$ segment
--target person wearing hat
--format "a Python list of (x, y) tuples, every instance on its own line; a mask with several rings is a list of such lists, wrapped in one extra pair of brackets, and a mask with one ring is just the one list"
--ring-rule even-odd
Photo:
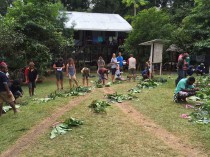
[(9, 80), (7, 76), (6, 75), (7, 71), (8, 72), (7, 64), (5, 62), (1, 62), (0, 65), (0, 116), (2, 115), (3, 107), (3, 103), (5, 102), (9, 104), (12, 108), (15, 114), (16, 112), (17, 114), (17, 109), (16, 109), (14, 101), (15, 101), (15, 99), (11, 91), (10, 92), (9, 84)]
[(200, 73), (201, 76), (205, 74), (205, 67), (204, 63), (201, 63), (201, 64), (197, 66), (196, 70), (196, 74), (199, 75)]

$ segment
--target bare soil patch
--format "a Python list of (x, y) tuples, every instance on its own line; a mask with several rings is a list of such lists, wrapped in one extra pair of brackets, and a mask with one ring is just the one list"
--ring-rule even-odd
[(33, 144), (38, 137), (44, 133), (50, 127), (56, 122), (56, 120), (68, 111), (88, 98), (90, 96), (88, 96), (89, 94), (84, 95), (86, 96), (82, 96), (75, 98), (72, 100), (66, 105), (60, 108), (56, 109), (56, 111), (51, 115), (47, 118), (45, 119), (39, 124), (35, 126), (27, 133), (17, 140), (14, 145), (13, 145), (6, 151), (1, 154), (0, 157), (17, 157), (19, 153), (26, 149), (32, 144)]

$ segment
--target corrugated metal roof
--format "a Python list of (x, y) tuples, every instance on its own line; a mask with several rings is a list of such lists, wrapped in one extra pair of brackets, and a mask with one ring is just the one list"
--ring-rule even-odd
[(66, 15), (68, 19), (67, 20), (65, 23), (65, 27), (68, 28), (72, 28), (72, 26), (74, 30), (83, 30), (102, 31), (114, 31), (125, 32), (129, 32), (132, 30), (132, 26), (124, 19), (119, 15), (117, 14), (113, 14), (95, 13), (77, 12), (64, 12)]

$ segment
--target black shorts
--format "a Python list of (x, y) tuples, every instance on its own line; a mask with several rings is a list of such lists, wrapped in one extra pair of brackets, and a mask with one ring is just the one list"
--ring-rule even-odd
[(116, 68), (111, 68), (112, 75), (115, 75), (116, 71)]
[(29, 88), (36, 88), (36, 84), (35, 81), (30, 81), (28, 85)]
[(89, 78), (89, 74), (82, 74), (82, 76), (84, 79), (88, 79)]
[(56, 71), (56, 79), (59, 80), (63, 80), (63, 72), (61, 71)]

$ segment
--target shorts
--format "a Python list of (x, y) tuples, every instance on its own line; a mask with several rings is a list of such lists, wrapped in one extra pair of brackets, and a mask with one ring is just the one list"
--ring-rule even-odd
[(89, 78), (89, 74), (82, 74), (83, 79), (88, 79)]
[(117, 68), (111, 68), (112, 75), (115, 75), (116, 69)]
[(70, 80), (75, 79), (76, 81), (76, 75), (74, 74), (75, 75), (70, 75), (69, 73), (69, 78)]
[(28, 83), (28, 87), (31, 89), (32, 88), (36, 88), (36, 84), (35, 81), (30, 82)]
[(18, 92), (13, 93), (13, 95), (15, 98), (15, 99), (19, 98), (22, 94), (20, 91), (16, 91)]
[(195, 92), (185, 92), (181, 91), (177, 93), (174, 93), (174, 96), (173, 101), (177, 103), (182, 99), (180, 98), (192, 96), (196, 94)]
[(106, 80), (105, 76), (103, 75), (105, 74), (99, 74), (99, 80)]
[(130, 70), (129, 68), (129, 74), (135, 75), (136, 73), (136, 69), (135, 68), (131, 68)]
[(63, 80), (63, 72), (61, 71), (56, 71), (56, 79), (59, 80)]
[(4, 103), (2, 102), (10, 103), (14, 101), (15, 101), (15, 99), (13, 95), (10, 97), (9, 98), (7, 92), (0, 92), (0, 104)]

